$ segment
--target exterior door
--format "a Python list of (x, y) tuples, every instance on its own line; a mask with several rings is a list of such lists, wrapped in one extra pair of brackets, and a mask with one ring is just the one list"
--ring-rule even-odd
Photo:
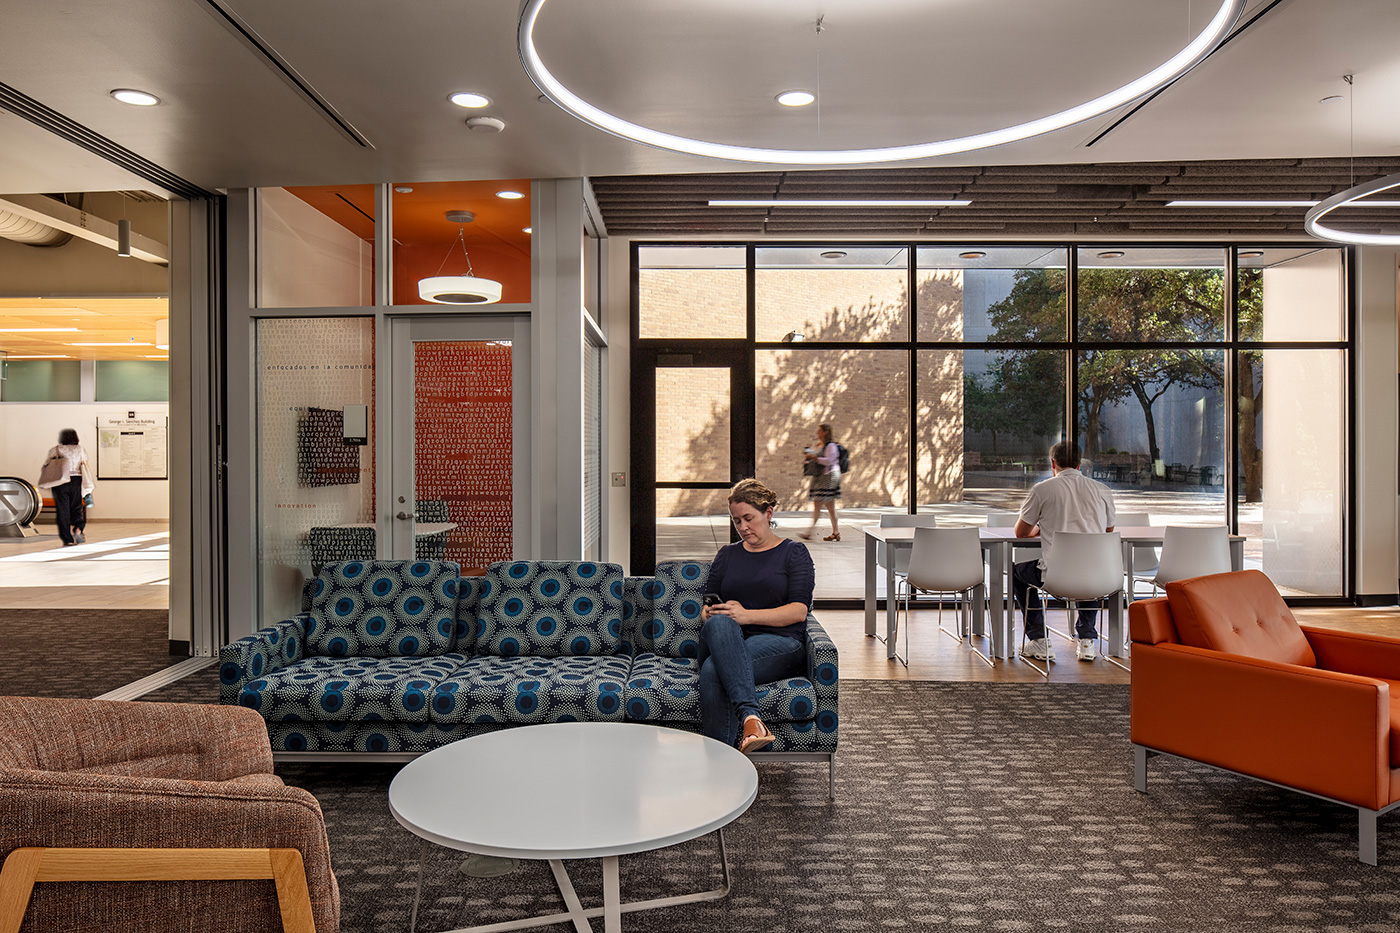
[(529, 360), (527, 315), (470, 315), (396, 317), (390, 321), (389, 423), (381, 436), (390, 437), (387, 491), (390, 507), (380, 511), (381, 556), (393, 559), (441, 559), (457, 562), (464, 571), (515, 557), (527, 547), (529, 514)]
[(639, 347), (634, 351), (632, 377), (632, 458), (633, 468), (631, 568), (634, 574), (651, 574), (657, 561), (681, 559), (711, 560), (719, 547), (736, 539), (728, 514), (727, 491), (738, 479), (755, 475), (753, 355), (745, 345), (708, 345), (679, 348)]

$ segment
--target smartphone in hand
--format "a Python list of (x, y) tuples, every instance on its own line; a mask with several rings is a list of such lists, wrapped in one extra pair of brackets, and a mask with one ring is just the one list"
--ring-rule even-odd
[(719, 604), (723, 601), (719, 595), (714, 593), (705, 593), (703, 599), (703, 605), (708, 606), (714, 606)]

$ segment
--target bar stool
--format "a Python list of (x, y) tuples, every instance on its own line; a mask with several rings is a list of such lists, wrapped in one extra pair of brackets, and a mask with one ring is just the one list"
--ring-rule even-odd
[[(965, 526), (944, 528), (916, 527), (909, 567), (902, 587), (904, 596), (905, 656), (899, 659), (908, 667), (909, 598), (916, 593), (938, 594), (939, 598), (939, 629), (962, 641), (962, 632), (966, 630), (970, 649), (987, 663), (994, 666), (991, 658), (979, 651), (972, 642), (971, 622), (968, 611), (970, 591), (983, 584), (983, 568), (979, 533), (977, 527)], [(951, 593), (961, 595), (959, 631), (955, 634), (942, 625), (943, 595)]]

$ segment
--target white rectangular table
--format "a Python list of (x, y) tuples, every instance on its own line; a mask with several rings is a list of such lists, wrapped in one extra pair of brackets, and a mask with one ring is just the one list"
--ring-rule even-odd
[[(1013, 654), (1015, 612), (1009, 590), (1014, 546), (1039, 547), (1040, 538), (1016, 538), (1012, 528), (979, 528), (979, 538), (991, 568), (990, 589), (992, 657), (1007, 658)], [(872, 527), (865, 528), (865, 634), (871, 637), (876, 635), (877, 581), (877, 553), (880, 542), (887, 544), (886, 589), (887, 597), (886, 624), (888, 657), (894, 657), (893, 635), (896, 625), (894, 549), (912, 548), (916, 529), (909, 527)], [(1115, 528), (1122, 540), (1124, 568), (1132, 568), (1135, 549), (1139, 547), (1161, 547), (1165, 531), (1165, 526), (1134, 526)], [(1109, 654), (1123, 656), (1122, 599), (1111, 598), (1109, 602)], [(1230, 538), (1231, 570), (1243, 570), (1243, 536), (1233, 534)], [(974, 602), (974, 633), (984, 633), (981, 592)]]

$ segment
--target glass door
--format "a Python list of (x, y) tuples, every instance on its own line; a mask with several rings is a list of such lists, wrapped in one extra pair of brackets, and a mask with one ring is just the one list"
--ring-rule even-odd
[(512, 315), (443, 315), (395, 318), (391, 321), (389, 491), (388, 525), (389, 558), (451, 560), (468, 572), (515, 556), (526, 549), (528, 525), (528, 446), (529, 442), (528, 317)]
[(719, 547), (735, 539), (728, 514), (727, 491), (738, 479), (754, 475), (755, 457), (753, 420), (754, 402), (753, 355), (744, 345), (679, 349), (649, 347), (636, 349), (633, 364), (633, 517), (631, 561), (633, 574), (651, 573), (657, 561), (684, 559), (711, 560)]

